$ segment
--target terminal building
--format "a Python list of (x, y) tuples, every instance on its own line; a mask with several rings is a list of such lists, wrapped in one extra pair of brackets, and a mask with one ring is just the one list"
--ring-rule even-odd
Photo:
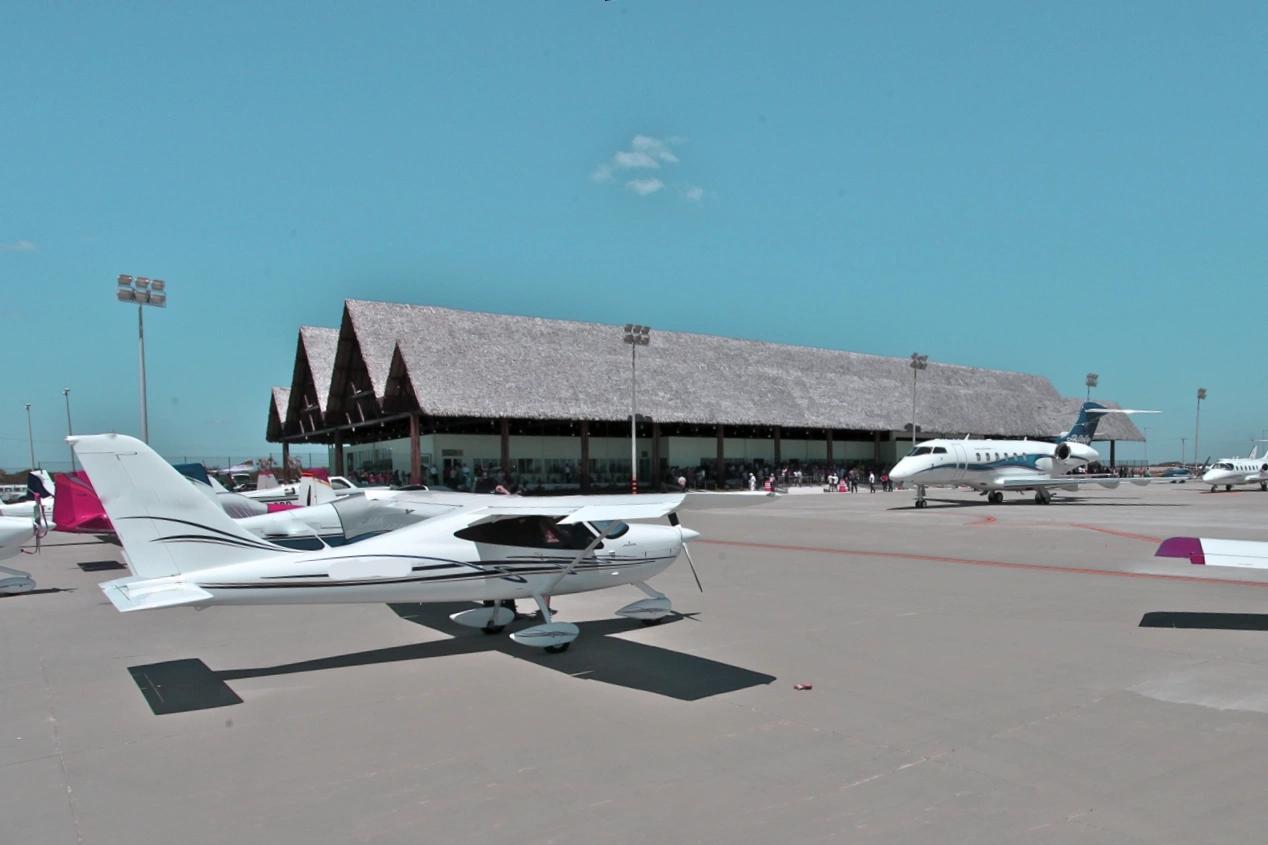
[[(689, 472), (706, 487), (727, 479), (738, 484), (741, 468), (864, 466), (884, 470), (910, 449), (914, 397), (917, 439), (950, 436), (1050, 439), (1071, 427), (1082, 400), (1062, 397), (1044, 376), (968, 367), (934, 361), (917, 371), (908, 359), (653, 329), (646, 346), (626, 343), (622, 326), (474, 312), (429, 306), (347, 300), (338, 328), (301, 327), (289, 387), (272, 388), (266, 436), (288, 455), (290, 444), (328, 444), (334, 473), (387, 473), (414, 483), (469, 483), (478, 476), (506, 476), (523, 488), (598, 490), (628, 489), (631, 468), (630, 419), (632, 398), (637, 408), (638, 477), (646, 490), (672, 481), (670, 471)], [(1128, 418), (1113, 414), (1100, 424), (1097, 438), (1109, 441), (1112, 466), (1115, 441), (1144, 439)]]

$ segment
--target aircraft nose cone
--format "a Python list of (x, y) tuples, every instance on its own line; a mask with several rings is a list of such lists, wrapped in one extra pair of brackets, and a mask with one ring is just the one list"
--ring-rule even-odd
[(699, 532), (685, 527), (680, 527), (681, 535), (683, 542), (689, 542), (701, 536)]
[(900, 481), (906, 481), (910, 476), (910, 465), (905, 461), (901, 461), (889, 472), (891, 480)]

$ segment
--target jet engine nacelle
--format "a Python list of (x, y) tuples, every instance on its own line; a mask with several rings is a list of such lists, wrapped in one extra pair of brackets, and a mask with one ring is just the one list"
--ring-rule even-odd
[(1058, 443), (1054, 451), (1054, 460), (1064, 464), (1086, 464), (1098, 460), (1099, 456), (1095, 449), (1085, 444), (1069, 441)]

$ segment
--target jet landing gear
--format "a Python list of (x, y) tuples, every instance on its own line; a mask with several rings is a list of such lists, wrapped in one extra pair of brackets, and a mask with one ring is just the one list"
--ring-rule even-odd
[(915, 507), (919, 509), (927, 508), (926, 489), (925, 485), (916, 485), (916, 492)]
[(987, 494), (987, 502), (990, 504), (997, 505), (1002, 504), (1004, 497), (1002, 491), (992, 491)]
[(1052, 504), (1052, 495), (1050, 491), (1041, 488), (1035, 491), (1035, 504), (1046, 505)]

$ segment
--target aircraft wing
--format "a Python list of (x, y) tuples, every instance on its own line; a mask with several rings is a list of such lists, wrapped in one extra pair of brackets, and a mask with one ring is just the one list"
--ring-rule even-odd
[(994, 482), (993, 486), (1009, 489), (1059, 488), (1076, 489), (1080, 487), (1095, 485), (1108, 489), (1113, 489), (1123, 484), (1129, 484), (1135, 486), (1144, 486), (1162, 481), (1170, 481), (1170, 479), (1143, 477), (1121, 478), (1110, 476), (1069, 475), (1065, 476), (1023, 477), (1007, 478)]
[(1154, 554), (1159, 557), (1188, 558), (1191, 564), (1260, 569), (1268, 569), (1268, 542), (1185, 537), (1173, 537), (1165, 539)]
[(682, 493), (673, 495), (566, 497), (523, 497), (504, 503), (486, 504), (467, 512), (474, 517), (472, 524), (525, 516), (543, 516), (556, 517), (561, 524), (611, 520), (651, 519), (662, 517), (678, 509), (685, 497)]

